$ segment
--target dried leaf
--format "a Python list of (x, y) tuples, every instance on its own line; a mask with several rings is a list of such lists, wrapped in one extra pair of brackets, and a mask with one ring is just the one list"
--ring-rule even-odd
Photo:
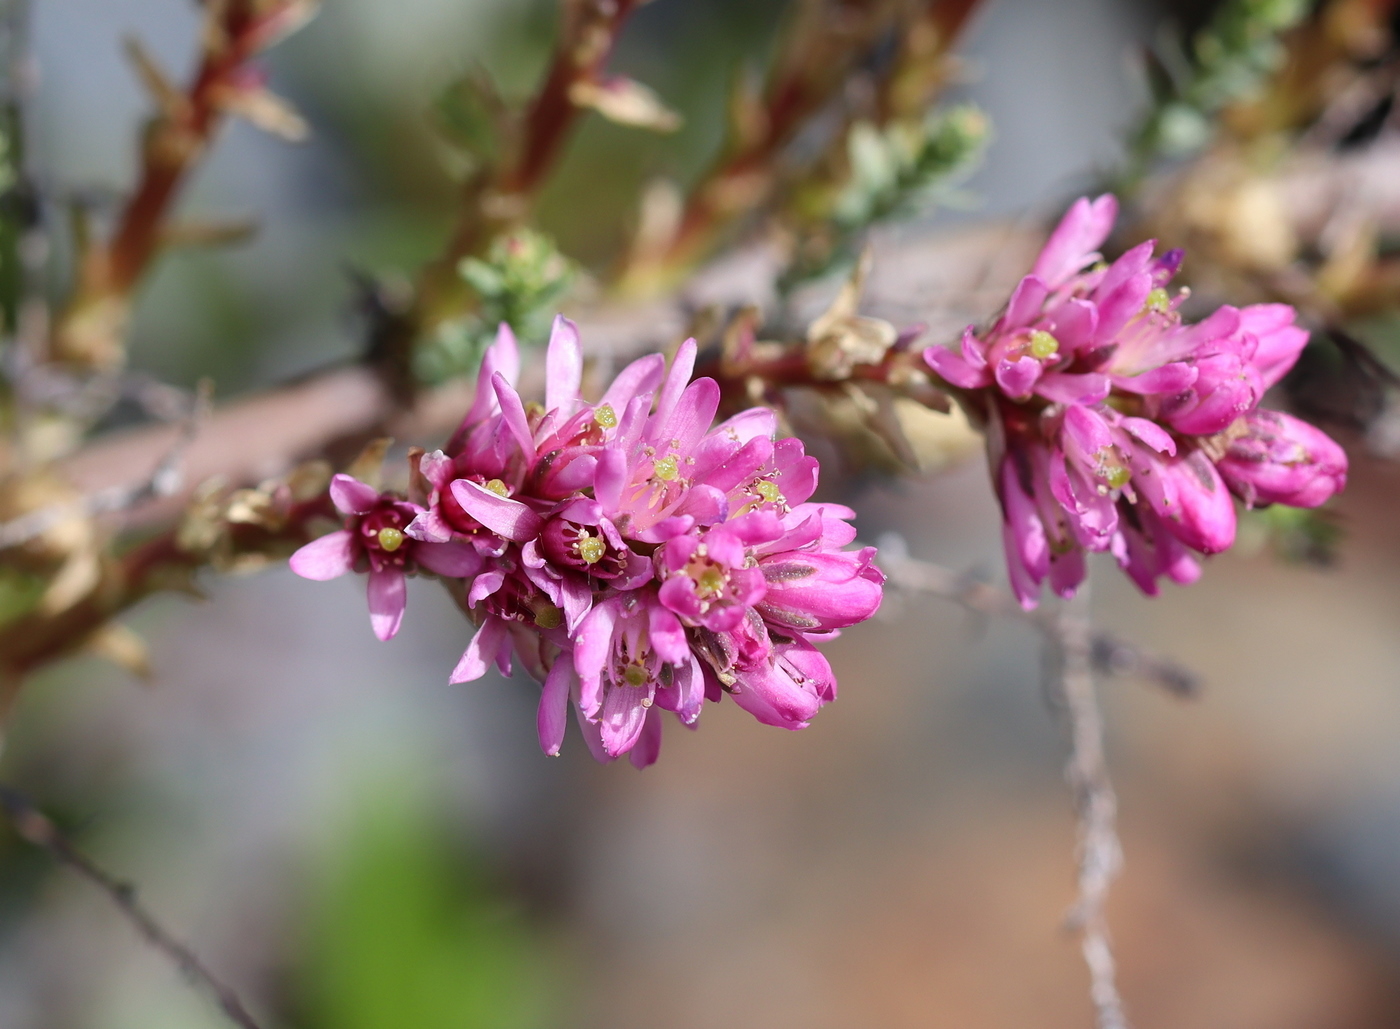
[(148, 647), (144, 639), (128, 627), (116, 622), (110, 622), (93, 633), (84, 643), (83, 648), (120, 666), (143, 680), (149, 681), (153, 675)]
[(381, 437), (369, 443), (346, 469), (347, 474), (377, 489), (382, 485), (382, 467), (387, 453), (393, 442), (392, 437)]
[(189, 111), (189, 103), (184, 93), (173, 84), (146, 49), (139, 39), (133, 36), (124, 38), (124, 48), (142, 84), (160, 112), (171, 121), (181, 121)]
[(292, 142), (305, 140), (310, 131), (305, 121), (288, 102), (265, 89), (258, 87), (245, 88), (225, 88), (218, 91), (215, 103), (225, 112), (245, 119), (258, 128)]
[(592, 109), (615, 123), (666, 133), (675, 132), (683, 124), (680, 115), (665, 106), (655, 92), (645, 85), (628, 78), (618, 77), (598, 82), (586, 80), (576, 82), (570, 90), (569, 99), (577, 106)]
[(163, 226), (160, 234), (161, 244), (168, 247), (183, 246), (224, 246), (248, 241), (258, 231), (258, 222), (251, 220), (226, 222), (186, 222)]

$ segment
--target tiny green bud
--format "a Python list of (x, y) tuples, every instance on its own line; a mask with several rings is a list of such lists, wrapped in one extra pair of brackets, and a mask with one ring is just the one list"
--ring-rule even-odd
[(610, 404), (604, 403), (595, 410), (593, 416), (595, 423), (602, 428), (614, 428), (618, 423), (618, 419), (615, 411)]
[(508, 489), (504, 482), (498, 478), (493, 478), (484, 484), (486, 489), (502, 497), (508, 497), (509, 493)]
[(1167, 311), (1170, 306), (1170, 297), (1165, 289), (1159, 287), (1151, 290), (1146, 298), (1145, 309), (1150, 311), (1161, 312)]
[(541, 604), (535, 608), (534, 613), (535, 624), (541, 628), (550, 629), (559, 627), (563, 622), (563, 613), (560, 608), (546, 602)]
[(379, 530), (377, 538), (380, 548), (388, 552), (394, 552), (400, 548), (404, 542), (406, 536), (400, 529), (392, 527), (384, 527)]
[(676, 479), (678, 475), (678, 464), (675, 456), (668, 456), (654, 461), (654, 476), (668, 482)]

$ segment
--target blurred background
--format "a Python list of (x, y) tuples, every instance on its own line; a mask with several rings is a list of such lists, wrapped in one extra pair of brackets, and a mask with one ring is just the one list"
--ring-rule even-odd
[[(843, 696), (802, 734), (763, 728), (729, 705), (711, 707), (694, 735), (668, 725), (663, 759), (649, 771), (595, 766), (575, 735), (559, 760), (541, 757), (534, 735), (535, 686), (524, 680), (445, 685), (470, 631), (441, 589), (415, 581), (404, 631), (389, 645), (373, 639), (358, 580), (312, 584), (283, 571), (209, 581), (207, 601), (160, 596), (129, 620), (152, 644), (155, 678), (145, 684), (92, 659), (45, 670), (15, 713), (0, 774), (38, 799), (276, 1025), (324, 1029), (536, 1027), (712, 1029), (1088, 1026), (1087, 976), (1063, 920), (1074, 895), (1074, 819), (1062, 774), (1065, 726), (1046, 694), (1040, 640), (1023, 624), (980, 620), (944, 601), (893, 596), (879, 619), (831, 645)], [(1103, 625), (1199, 671), (1204, 693), (1187, 702), (1127, 679), (1103, 683), (1127, 864), (1110, 906), (1129, 1014), (1141, 1029), (1355, 1029), (1400, 1026), (1400, 519), (1394, 518), (1400, 467), (1359, 453), (1337, 516), (1347, 536), (1331, 568), (1286, 565), (1258, 546), (1211, 561), (1201, 583), (1148, 602), (1108, 568), (1095, 578), (1094, 612)], [(484, 62), (505, 87), (527, 93), (547, 58), (556, 7), (540, 0), (330, 0), (314, 22), (268, 56), (272, 84), (311, 121), (311, 141), (294, 147), (233, 123), (183, 202), (187, 212), (258, 219), (259, 234), (240, 249), (178, 253), (162, 262), (138, 308), (133, 363), (182, 386), (211, 375), (224, 398), (354, 355), (351, 272), (410, 270), (429, 258), (446, 232), (453, 187), (431, 127), (433, 97), (472, 62)], [(1120, 0), (991, 0), (967, 32), (962, 95), (982, 105), (996, 129), (982, 169), (965, 186), (973, 206), (898, 231), (910, 234), (975, 218), (1044, 216), (1119, 160), (1121, 136), (1147, 95), (1129, 55), (1169, 17), (1189, 19), (1191, 6)], [(655, 0), (631, 22), (614, 65), (648, 83), (686, 119), (680, 133), (660, 138), (589, 118), (543, 202), (540, 219), (570, 254), (599, 267), (617, 254), (639, 183), (658, 173), (694, 177), (718, 144), (727, 81), (769, 45), (786, 5), (780, 0)], [(225, 1023), (95, 892), (0, 829), (0, 1027), (7, 1029), (200, 1029)], [(38, 0), (32, 12), (38, 82), (29, 143), (41, 185), (104, 212), (129, 184), (144, 101), (120, 51), (130, 33), (182, 75), (199, 18), (189, 0)], [(980, 460), (932, 478), (850, 484), (863, 538), (899, 531), (917, 556), (1000, 575), (999, 516)]]

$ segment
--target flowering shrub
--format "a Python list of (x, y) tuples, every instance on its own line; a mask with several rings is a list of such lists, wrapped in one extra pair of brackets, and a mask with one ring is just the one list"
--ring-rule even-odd
[(1187, 324), (1177, 312), (1187, 292), (1170, 295), (1165, 288), (1183, 261), (1180, 249), (1154, 257), (1155, 242), (1147, 240), (1106, 265), (1096, 252), (1110, 234), (1118, 209), (1113, 195), (1082, 199), (1071, 207), (991, 328), (980, 335), (969, 326), (957, 350), (931, 346), (924, 358), (985, 430), (989, 459), (1004, 517), (1003, 536), (1011, 582), (1023, 607), (1034, 607), (1045, 579), (1060, 596), (1072, 595), (1085, 576), (1085, 552), (1109, 551), (1143, 592), (1156, 595), (1160, 576), (1188, 584), (1201, 574), (1194, 554), (1217, 554), (1233, 544), (1237, 522), (1232, 493), (1249, 505), (1275, 503), (1315, 508), (1346, 484), (1347, 458), (1342, 449), (1322, 432), (1286, 414), (1257, 407), (1265, 392), (1289, 371), (1309, 338), (1288, 305), (1223, 306), (1199, 323)]
[(409, 497), (383, 493), (345, 474), (334, 477), (330, 494), (346, 526), (299, 549), (290, 564), (303, 577), (325, 580), (356, 568), (367, 572), (371, 622), (382, 640), (396, 634), (404, 612), (406, 573), (429, 572), (445, 580), (477, 628), (450, 681), (476, 680), (493, 664), (508, 675), (515, 657), (543, 686), (537, 722), (541, 746), (550, 755), (560, 751), (570, 703), (594, 756), (607, 761), (627, 753), (638, 768), (654, 762), (660, 749), (663, 710), (693, 727), (706, 700), (718, 702), (725, 694), (763, 723), (798, 730), (837, 692), (836, 677), (814, 644), (874, 614), (881, 601), (883, 575), (873, 566), (874, 548), (844, 549), (855, 537), (849, 507), (811, 502), (819, 466), (796, 439), (776, 439), (777, 417), (769, 409), (752, 408), (712, 428), (720, 388), (708, 377), (690, 381), (696, 350), (693, 340), (682, 345), (668, 373), (661, 355), (641, 357), (622, 371), (595, 405), (581, 399), (582, 357), (574, 324), (558, 317), (548, 344), (545, 405), (525, 405), (515, 389), (521, 363), (513, 334), (504, 325), (485, 356), (473, 405), (445, 450), (414, 454)]

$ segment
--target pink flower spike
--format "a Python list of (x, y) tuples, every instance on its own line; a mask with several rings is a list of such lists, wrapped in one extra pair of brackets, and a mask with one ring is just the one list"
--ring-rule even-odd
[(355, 551), (353, 534), (347, 530), (339, 530), (319, 538), (303, 546), (292, 555), (289, 562), (292, 571), (304, 578), (317, 581), (325, 581), (336, 578), (352, 570), (354, 561)]
[(406, 578), (402, 570), (395, 568), (370, 569), (367, 591), (372, 628), (380, 641), (388, 641), (396, 635), (400, 627), (406, 606)]

